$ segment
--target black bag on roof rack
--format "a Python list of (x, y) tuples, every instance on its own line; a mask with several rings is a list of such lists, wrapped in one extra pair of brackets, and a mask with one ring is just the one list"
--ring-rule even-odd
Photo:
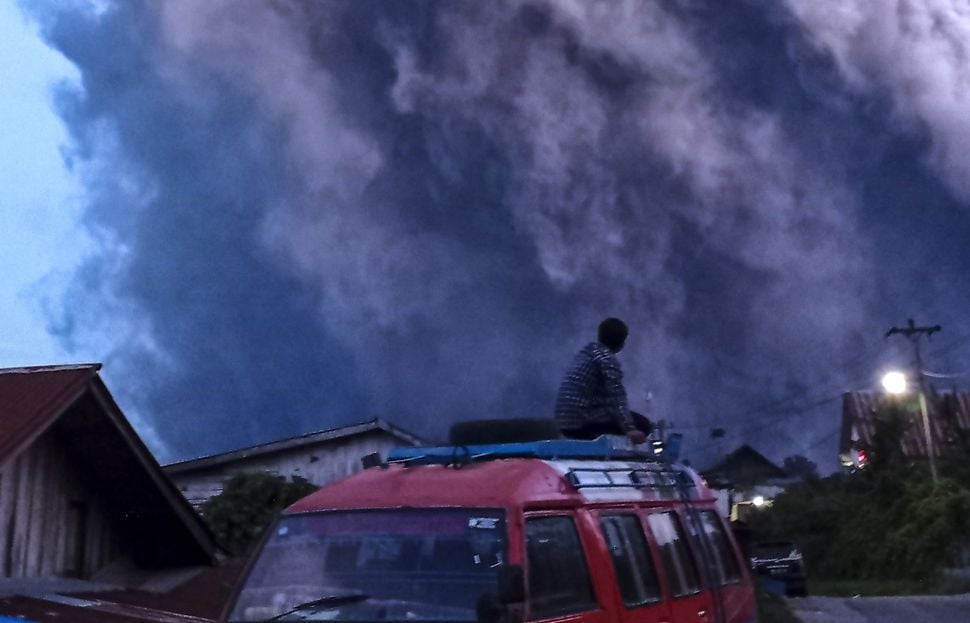
[(507, 418), (465, 421), (454, 424), (449, 431), (449, 443), (456, 446), (469, 445), (480, 445), (529, 442), (562, 438), (558, 425), (553, 418)]

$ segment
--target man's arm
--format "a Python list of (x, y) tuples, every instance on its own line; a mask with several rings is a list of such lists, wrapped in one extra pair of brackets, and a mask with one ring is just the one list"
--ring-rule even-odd
[(619, 426), (627, 433), (635, 429), (629, 411), (626, 392), (622, 380), (623, 376), (618, 360), (613, 356), (605, 356), (600, 361), (600, 367), (604, 385), (606, 405), (610, 410)]

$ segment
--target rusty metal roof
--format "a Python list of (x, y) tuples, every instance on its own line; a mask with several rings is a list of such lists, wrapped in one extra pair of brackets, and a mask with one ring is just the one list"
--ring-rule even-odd
[(82, 364), (80, 365), (16, 368), (0, 369), (0, 465), (17, 454), (27, 444), (46, 430), (74, 401), (84, 390), (100, 368), (100, 364)]
[[(946, 457), (956, 452), (970, 450), (970, 392), (939, 392), (931, 390), (927, 396), (928, 418), (936, 457)], [(890, 398), (879, 392), (867, 391), (853, 391), (843, 395), (842, 430), (839, 450), (844, 453), (849, 452), (853, 446), (865, 448), (874, 447), (880, 414)], [(928, 457), (927, 445), (921, 415), (914, 399), (903, 405), (903, 430), (900, 440), (900, 449), (905, 457), (919, 459)]]

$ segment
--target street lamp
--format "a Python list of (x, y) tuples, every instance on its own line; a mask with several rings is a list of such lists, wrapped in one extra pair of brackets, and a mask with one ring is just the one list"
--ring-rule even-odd
[(882, 385), (886, 392), (893, 395), (899, 395), (907, 393), (908, 386), (906, 377), (903, 372), (895, 371), (889, 371), (882, 378)]
[(756, 495), (752, 500), (752, 504), (756, 507), (761, 507), (765, 504), (765, 500), (763, 496), (759, 495)]

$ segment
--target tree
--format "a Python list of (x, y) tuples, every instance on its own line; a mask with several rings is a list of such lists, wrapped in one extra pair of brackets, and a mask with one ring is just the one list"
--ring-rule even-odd
[(782, 469), (793, 477), (796, 477), (801, 480), (812, 480), (820, 478), (816, 464), (804, 456), (800, 455), (793, 455), (784, 459)]
[(262, 473), (242, 473), (234, 476), (227, 482), (222, 492), (206, 501), (201, 508), (201, 514), (221, 545), (233, 554), (243, 554), (256, 542), (282, 509), (317, 490), (317, 486), (298, 476), (294, 476), (289, 482), (283, 477)]
[(878, 470), (893, 469), (899, 467), (906, 461), (901, 442), (906, 431), (912, 424), (912, 420), (916, 406), (906, 399), (895, 397), (887, 397), (880, 401), (876, 416), (872, 422), (874, 429), (871, 447), (865, 449), (870, 450), (870, 469)]

